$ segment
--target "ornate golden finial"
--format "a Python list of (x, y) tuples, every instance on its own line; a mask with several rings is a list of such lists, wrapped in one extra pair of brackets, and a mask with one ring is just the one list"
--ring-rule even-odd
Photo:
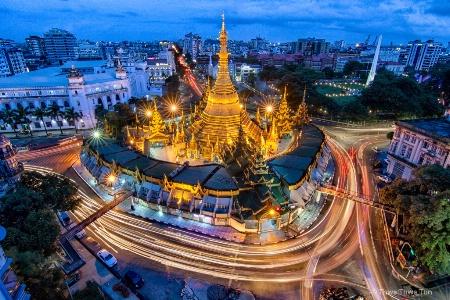
[(284, 96), (284, 99), (286, 99), (287, 93), (287, 85), (285, 85), (284, 94), (283, 98)]
[(225, 20), (224, 11), (222, 11), (222, 31), (225, 31)]
[(303, 98), (302, 103), (305, 103), (306, 101), (306, 85), (305, 85), (303, 94)]

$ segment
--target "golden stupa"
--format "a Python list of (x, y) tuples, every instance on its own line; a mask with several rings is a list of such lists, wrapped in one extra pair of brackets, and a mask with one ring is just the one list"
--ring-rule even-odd
[(214, 85), (208, 94), (205, 108), (200, 115), (200, 119), (193, 123), (189, 129), (192, 136), (198, 143), (201, 148), (205, 148), (210, 138), (213, 142), (217, 139), (219, 144), (232, 144), (238, 137), (241, 125), (247, 137), (251, 139), (255, 144), (259, 144), (261, 139), (262, 131), (249, 117), (248, 113), (240, 104), (238, 94), (231, 80), (228, 67), (227, 34), (225, 28), (224, 16), (222, 13), (222, 27), (220, 35), (219, 70)]

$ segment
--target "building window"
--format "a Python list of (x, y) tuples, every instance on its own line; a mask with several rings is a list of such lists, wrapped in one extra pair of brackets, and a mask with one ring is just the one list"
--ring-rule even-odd
[(77, 106), (80, 106), (80, 101), (77, 101)]
[(400, 155), (403, 156), (404, 156), (406, 150), (406, 146), (404, 145), (402, 145), (402, 147)]
[(41, 128), (41, 123), (39, 122), (34, 122), (34, 127), (37, 128)]
[(412, 152), (412, 148), (410, 146), (407, 150), (405, 157), (407, 159), (411, 158), (410, 157)]
[(21, 103), (17, 103), (17, 108), (23, 109), (23, 107)]
[(405, 168), (405, 166), (398, 162), (396, 162), (394, 166), (393, 171), (392, 173), (397, 176), (400, 177), (402, 176)]
[(115, 96), (117, 101), (120, 101), (120, 98), (118, 94), (115, 95), (117, 96)]
[(26, 96), (30, 96), (30, 92), (27, 91), (26, 94)]
[(418, 165), (422, 165), (422, 164), (424, 160), (425, 154), (423, 153), (421, 153), (420, 156), (418, 163)]
[(68, 121), (68, 125), (71, 126), (75, 126), (75, 122), (73, 120), (69, 120), (71, 121)]
[(83, 114), (82, 110), (79, 110), (79, 113), (82, 118), (83, 116)]
[(427, 149), (429, 144), (426, 140), (423, 144), (423, 148)]
[(31, 109), (35, 109), (35, 106), (33, 102), (29, 102), (28, 105), (29, 108)]
[(52, 122), (46, 121), (48, 122), (45, 122), (46, 127), (48, 128), (52, 127)]
[(6, 126), (3, 124), (0, 125), (0, 130), (6, 130)]
[(11, 108), (10, 104), (6, 103), (5, 106), (6, 111), (7, 110), (11, 110)]
[(57, 123), (59, 127), (62, 127), (63, 126), (63, 122), (58, 120)]
[(412, 143), (415, 143), (417, 139), (416, 135), (415, 137), (414, 135), (411, 140)]
[(42, 91), (39, 90), (38, 93), (38, 95), (42, 95)]
[(405, 141), (409, 141), (410, 137), (409, 133), (408, 135), (407, 133), (405, 136)]
[(78, 93), (79, 92), (75, 91), (75, 95), (78, 95)]
[(64, 101), (64, 107), (70, 107), (70, 106), (68, 102), (69, 101)]
[(54, 106), (58, 106), (58, 105), (57, 101), (53, 101), (52, 104)]
[(45, 102), (41, 102), (41, 107), (42, 109), (46, 109), (46, 107), (47, 107)]
[(401, 134), (400, 131), (396, 131), (395, 135), (398, 139), (399, 138)]

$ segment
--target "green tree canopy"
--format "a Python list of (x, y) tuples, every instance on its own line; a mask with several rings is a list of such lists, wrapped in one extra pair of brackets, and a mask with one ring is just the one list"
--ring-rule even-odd
[(395, 180), (392, 184), (385, 187), (380, 190), (380, 200), (382, 203), (394, 206), (400, 214), (404, 214), (406, 216), (409, 238), (421, 261), (438, 274), (450, 274), (450, 268), (450, 169), (444, 169), (441, 165), (436, 164), (428, 166), (421, 166), (414, 171), (414, 177), (410, 182), (400, 179)]
[(361, 70), (365, 70), (366, 68), (365, 64), (362, 63), (356, 60), (350, 60), (352, 61), (348, 61), (344, 66), (343, 73), (345, 75), (359, 75), (359, 71)]
[(55, 266), (54, 261), (49, 261), (45, 256), (38, 252), (32, 251), (19, 252), (17, 248), (13, 247), (7, 251), (7, 255), (13, 258), (13, 266), (15, 273), (19, 278), (19, 281), (25, 283), (27, 286), (28, 291), (31, 295), (32, 299), (62, 299), (61, 290), (64, 290), (64, 274), (61, 269)]
[(363, 90), (360, 99), (362, 104), (370, 109), (379, 113), (394, 113), (396, 118), (403, 117), (433, 117), (442, 115), (443, 108), (424, 85), (419, 85), (414, 77), (396, 77), (390, 72), (386, 70), (380, 70), (371, 85), (367, 88)]

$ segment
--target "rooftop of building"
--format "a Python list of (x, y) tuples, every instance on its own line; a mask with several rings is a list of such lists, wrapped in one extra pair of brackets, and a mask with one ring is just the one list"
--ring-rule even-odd
[(445, 143), (450, 144), (450, 120), (445, 118), (435, 118), (431, 119), (425, 119), (405, 120), (396, 122), (397, 125), (411, 130), (429, 137), (440, 141)]
[[(37, 87), (46, 87), (67, 86), (69, 82), (67, 78), (66, 79), (67, 73), (62, 72), (60, 67), (51, 67), (24, 73), (18, 74), (8, 77), (0, 78), (0, 88), (14, 88)], [(115, 75), (114, 68), (107, 68), (104, 73), (92, 74), (85, 74), (83, 78), (85, 84), (93, 84), (113, 81), (117, 80)], [(78, 63), (89, 63), (89, 61), (81, 61)]]

